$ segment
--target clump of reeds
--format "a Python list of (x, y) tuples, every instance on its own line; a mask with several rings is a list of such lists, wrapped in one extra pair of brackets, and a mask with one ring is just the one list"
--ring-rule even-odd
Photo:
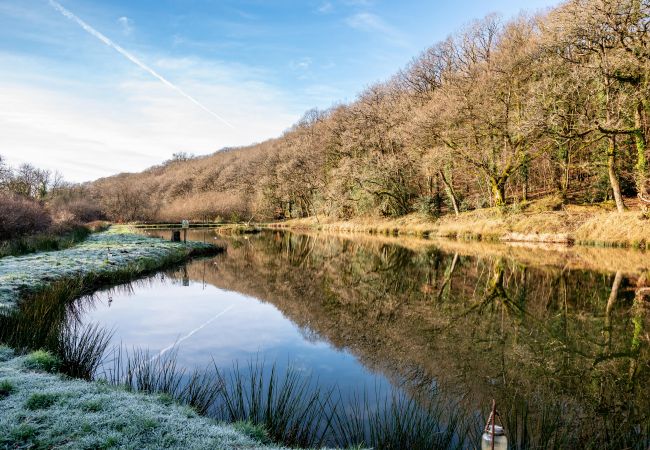
[(135, 349), (130, 353), (120, 347), (114, 353), (113, 366), (104, 373), (104, 379), (113, 384), (123, 386), (131, 390), (166, 395), (177, 402), (191, 406), (200, 414), (206, 415), (222, 389), (221, 380), (208, 370), (196, 370), (189, 372), (184, 368), (179, 369), (177, 363), (177, 349), (173, 349), (165, 354), (151, 354), (148, 350)]
[(349, 401), (341, 402), (345, 407), (336, 409), (334, 418), (332, 434), (335, 445), (342, 448), (348, 448), (356, 445), (380, 449), (459, 449), (471, 447), (472, 443), (478, 442), (478, 422), (475, 417), (467, 417), (462, 414), (460, 409), (444, 403), (436, 390), (410, 396), (402, 391), (392, 390), (385, 393), (379, 392), (375, 393), (375, 401), (371, 402), (366, 390), (360, 395), (354, 393)]
[(274, 441), (294, 446), (320, 446), (325, 443), (331, 428), (337, 405), (332, 402), (333, 389), (324, 390), (308, 377), (303, 377), (291, 366), (280, 376), (275, 363), (269, 367), (262, 362), (252, 359), (244, 370), (237, 363), (229, 370), (225, 371), (215, 367), (215, 373), (221, 387), (213, 413), (216, 419), (231, 422), (248, 422), (263, 426)]
[(91, 380), (102, 363), (103, 357), (112, 337), (112, 331), (102, 328), (95, 324), (83, 326), (74, 320), (65, 325), (58, 335), (55, 353), (61, 361), (60, 371), (71, 377)]
[(457, 409), (443, 403), (436, 392), (430, 392), (428, 396), (409, 397), (406, 393), (394, 391), (385, 393), (375, 392), (376, 402), (371, 402), (366, 391), (347, 399), (334, 387), (323, 389), (318, 383), (289, 365), (286, 370), (280, 371), (275, 364), (268, 365), (255, 358), (242, 368), (236, 363), (229, 369), (218, 368), (214, 363), (211, 370), (194, 370), (178, 369), (176, 349), (162, 355), (151, 354), (147, 351), (135, 350), (129, 353), (118, 348), (113, 361), (113, 365), (105, 374), (105, 379), (112, 384), (121, 385), (133, 390), (166, 395), (177, 402), (194, 407), (198, 412), (223, 422), (247, 424), (265, 432), (272, 441), (291, 446), (310, 447), (333, 445), (343, 448), (429, 449), (433, 448), (448, 449), (464, 448), (478, 433), (478, 421), (465, 418)]

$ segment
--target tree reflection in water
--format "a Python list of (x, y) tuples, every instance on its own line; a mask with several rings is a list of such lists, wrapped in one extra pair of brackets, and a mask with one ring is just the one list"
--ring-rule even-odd
[[(544, 433), (557, 428), (558, 422), (569, 423), (580, 436), (599, 434), (620, 437), (619, 445), (638, 444), (642, 435), (647, 441), (650, 398), (642, 389), (649, 382), (647, 288), (645, 274), (632, 271), (587, 270), (554, 264), (534, 264), (494, 252), (445, 251), (443, 242), (406, 246), (381, 240), (270, 232), (252, 238), (227, 237), (228, 252), (205, 274), (207, 281), (219, 287), (239, 291), (276, 305), (291, 320), (338, 347), (350, 350), (369, 368), (383, 372), (396, 385), (414, 391), (433, 382), (452, 399), (459, 399), (469, 414), (490, 404), (491, 398), (496, 398), (505, 414), (506, 426), (515, 433), (514, 446), (524, 448), (548, 438)], [(190, 277), (199, 277), (201, 262), (189, 267)]]

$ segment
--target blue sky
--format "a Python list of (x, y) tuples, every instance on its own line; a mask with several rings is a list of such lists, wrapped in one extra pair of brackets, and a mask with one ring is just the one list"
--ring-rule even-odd
[[(526, 10), (533, 11), (559, 3), (555, 0), (433, 1), (329, 0), (300, 1), (168, 0), (109, 1), (59, 0), (61, 5), (201, 105), (197, 105), (64, 15), (47, 0), (0, 0), (0, 127), (0, 153), (14, 164), (26, 162), (61, 172), (68, 180), (83, 181), (119, 172), (140, 170), (167, 159), (177, 150), (205, 155), (225, 146), (242, 145), (277, 136), (311, 107), (326, 108), (337, 102), (350, 101), (369, 84), (390, 77), (418, 53), (471, 21), (497, 11), (507, 18)], [(216, 119), (208, 110), (225, 119), (231, 127)]]

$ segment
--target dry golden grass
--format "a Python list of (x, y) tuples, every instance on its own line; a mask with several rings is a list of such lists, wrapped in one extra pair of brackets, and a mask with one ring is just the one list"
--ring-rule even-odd
[(476, 240), (543, 243), (573, 243), (587, 245), (634, 247), (645, 248), (650, 234), (650, 220), (645, 219), (640, 211), (620, 213), (598, 206), (567, 206), (560, 210), (545, 210), (538, 204), (534, 203), (521, 212), (504, 212), (494, 209), (483, 209), (466, 212), (457, 216), (447, 215), (437, 221), (418, 214), (412, 214), (395, 219), (371, 217), (356, 218), (345, 221), (338, 221), (331, 218), (313, 217), (269, 224), (270, 227), (299, 229), (314, 229), (333, 232), (353, 232), (385, 235), (447, 237)]
[(650, 220), (646, 218), (638, 211), (631, 211), (623, 213), (611, 213), (598, 215), (594, 214), (586, 220), (575, 230), (574, 235), (576, 242), (587, 244), (600, 244), (616, 246), (626, 246), (641, 247), (645, 248), (648, 244), (647, 242), (650, 235)]

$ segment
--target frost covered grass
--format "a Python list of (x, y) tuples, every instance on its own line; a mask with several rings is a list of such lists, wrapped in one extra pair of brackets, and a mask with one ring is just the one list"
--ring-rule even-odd
[(130, 392), (104, 383), (75, 380), (54, 374), (32, 371), (25, 366), (26, 357), (8, 358), (8, 349), (2, 348), (4, 362), (0, 362), (0, 389), (3, 393), (0, 397), (0, 448), (57, 448), (78, 449), (101, 448), (238, 449), (258, 449), (281, 448), (262, 444), (255, 436), (264, 439), (264, 431), (250, 424), (224, 425), (199, 415), (192, 408), (171, 402), (164, 396)]
[(144, 351), (115, 354), (113, 368), (104, 374), (107, 383), (132, 390), (158, 394), (169, 401), (192, 406), (195, 411), (226, 423), (232, 423), (235, 428), (261, 442), (279, 442), (292, 447), (318, 448), (328, 445), (349, 449), (373, 448), (382, 449), (463, 449), (478, 441), (480, 433), (480, 418), (463, 416), (460, 409), (447, 405), (437, 391), (429, 391), (414, 398), (402, 392), (375, 392), (376, 398), (384, 398), (378, 406), (368, 400), (368, 393), (364, 391), (352, 398), (344, 397), (336, 388), (324, 389), (317, 382), (290, 366), (286, 371), (280, 371), (275, 364), (268, 365), (255, 358), (243, 367), (235, 363), (229, 370), (215, 366), (210, 370), (196, 370), (190, 373), (177, 368), (175, 350), (159, 358)]
[(212, 245), (197, 242), (177, 243), (132, 233), (127, 227), (112, 227), (107, 231), (95, 234), (76, 246), (61, 251), (45, 252), (15, 257), (11, 256), (0, 258), (0, 311), (15, 308), (20, 300), (58, 282), (74, 280), (81, 284), (81, 290), (89, 290), (103, 284), (126, 281), (138, 275), (152, 271), (193, 256), (217, 253), (220, 249)]
[(0, 257), (11, 256), (17, 256), (35, 252), (63, 250), (72, 246), (84, 240), (93, 232), (103, 231), (109, 227), (103, 223), (95, 223), (86, 225), (75, 225), (59, 232), (53, 231), (32, 235), (16, 237), (8, 240), (0, 241)]
[(100, 363), (110, 338), (110, 331), (91, 327), (79, 327), (77, 320), (79, 306), (74, 300), (97, 289), (103, 285), (128, 281), (141, 275), (181, 261), (191, 256), (217, 253), (221, 249), (213, 245), (194, 242), (186, 243), (175, 243), (132, 233), (128, 227), (113, 227), (107, 231), (90, 236), (86, 241), (70, 249), (54, 252), (47, 252), (26, 256), (0, 258), (0, 342), (22, 351), (44, 349), (57, 356), (57, 366), (52, 369), (73, 377), (91, 379)]

